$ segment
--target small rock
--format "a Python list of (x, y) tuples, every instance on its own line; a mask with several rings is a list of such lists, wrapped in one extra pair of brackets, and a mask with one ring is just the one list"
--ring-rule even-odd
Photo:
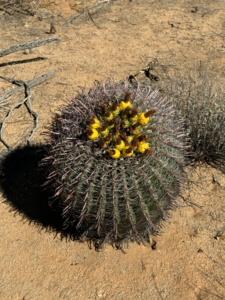
[(106, 295), (105, 291), (104, 293), (100, 288), (97, 292), (97, 296), (100, 298), (107, 296)]
[(32, 49), (26, 49), (24, 50), (24, 54), (27, 54), (25, 55), (32, 53), (34, 53), (35, 49), (34, 51), (34, 48), (30, 48)]

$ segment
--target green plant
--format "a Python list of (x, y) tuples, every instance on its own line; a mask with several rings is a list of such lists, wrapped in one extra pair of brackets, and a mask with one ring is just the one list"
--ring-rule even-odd
[(62, 216), (65, 220), (65, 227), (72, 225), (84, 237), (117, 243), (131, 239), (139, 241), (159, 231), (164, 221), (169, 219), (170, 211), (178, 205), (177, 199), (185, 181), (185, 150), (184, 141), (186, 134), (183, 130), (182, 122), (168, 100), (160, 97), (157, 90), (153, 91), (147, 86), (139, 84), (135, 86), (125, 82), (116, 82), (111, 80), (107, 83), (95, 82), (95, 86), (88, 91), (83, 87), (76, 96), (60, 109), (60, 113), (54, 119), (48, 128), (46, 147), (47, 155), (41, 162), (41, 166), (46, 167), (47, 179), (46, 184), (54, 192), (50, 204), (62, 207)]

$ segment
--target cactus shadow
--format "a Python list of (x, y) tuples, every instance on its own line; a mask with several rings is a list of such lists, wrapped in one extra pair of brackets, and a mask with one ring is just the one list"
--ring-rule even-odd
[(49, 207), (48, 202), (50, 195), (50, 191), (45, 190), (41, 187), (45, 180), (45, 176), (38, 166), (39, 161), (44, 157), (44, 148), (40, 145), (36, 145), (28, 147), (16, 149), (3, 158), (0, 165), (0, 178), (1, 184), (0, 188), (4, 198), (3, 202), (9, 205), (11, 209), (15, 214), (19, 214), (25, 222), (36, 224), (39, 228), (48, 232), (55, 232), (57, 237), (58, 234), (63, 238), (75, 240), (79, 238), (77, 234), (73, 229), (62, 230), (63, 221), (61, 217), (61, 211), (55, 210)]

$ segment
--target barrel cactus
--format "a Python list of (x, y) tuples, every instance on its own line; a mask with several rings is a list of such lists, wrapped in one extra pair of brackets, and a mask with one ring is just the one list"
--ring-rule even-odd
[(72, 99), (59, 109), (58, 113), (48, 127), (46, 142), (46, 157), (41, 161), (41, 165), (46, 168), (47, 178), (45, 185), (52, 189), (53, 193), (49, 203), (54, 207), (54, 204), (62, 209), (65, 228), (69, 226), (84, 237), (117, 243), (127, 240), (138, 240), (147, 239), (149, 235), (157, 233), (166, 220), (169, 220), (171, 210), (177, 207), (178, 203), (177, 199), (185, 183), (185, 156), (184, 133), (182, 122), (170, 103), (166, 98), (161, 98), (157, 90), (153, 91), (149, 86), (138, 84), (132, 85), (127, 81), (123, 82), (111, 80), (101, 83), (96, 81), (93, 87), (88, 90), (84, 88)]

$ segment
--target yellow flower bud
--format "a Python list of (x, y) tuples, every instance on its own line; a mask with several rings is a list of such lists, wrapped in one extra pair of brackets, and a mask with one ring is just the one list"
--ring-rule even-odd
[(145, 116), (145, 112), (141, 113), (138, 115), (139, 124), (140, 123), (145, 126), (145, 124), (146, 126), (149, 120), (149, 117), (146, 118)]
[(139, 109), (135, 108), (131, 110), (130, 113), (129, 122), (133, 125), (137, 123), (138, 121), (138, 110)]
[(97, 118), (93, 118), (91, 119), (89, 124), (91, 128), (96, 129), (100, 127), (100, 122)]
[(120, 103), (120, 108), (123, 112), (127, 107), (131, 107), (132, 106), (130, 100), (129, 102), (131, 95), (131, 94), (129, 90), (128, 89), (125, 93), (124, 101), (123, 99)]
[(99, 135), (97, 130), (92, 128), (89, 128), (87, 131), (87, 135), (89, 139), (93, 140), (97, 139), (98, 135)]
[(109, 130), (113, 128), (115, 126), (116, 120), (115, 118), (113, 119), (112, 120), (108, 122), (108, 128)]
[(110, 143), (112, 139), (112, 135), (110, 134), (105, 137), (104, 136), (104, 141), (107, 145), (108, 144)]
[(136, 117), (130, 118), (129, 117), (129, 122), (133, 125), (137, 123), (139, 118), (138, 119), (138, 115), (134, 116)]
[(127, 103), (123, 101), (121, 101), (120, 104), (120, 108), (123, 112), (127, 107), (131, 107), (131, 104), (129, 100)]
[(137, 148), (138, 151), (142, 153), (144, 153), (148, 148), (149, 150), (149, 146), (148, 143), (142, 142), (140, 142)]
[(121, 111), (119, 106), (118, 106), (116, 111), (111, 111), (113, 115), (114, 116), (118, 116), (120, 114), (120, 110)]
[(113, 149), (109, 149), (108, 151), (109, 155), (113, 158), (119, 158), (121, 154), (120, 151), (114, 148)]
[(104, 120), (108, 122), (112, 120), (113, 118), (113, 114), (110, 112), (109, 112), (105, 113), (105, 115), (103, 117)]
[(130, 146), (126, 146), (122, 151), (123, 156), (128, 157), (132, 156), (133, 154), (133, 150)]
[(129, 121), (126, 119), (124, 119), (120, 124), (122, 128), (128, 128), (130, 125)]
[(107, 127), (106, 129), (102, 131), (100, 129), (100, 134), (104, 137), (105, 137), (109, 134), (109, 130)]
[(114, 116), (118, 116), (120, 113), (120, 107), (116, 104), (118, 103), (114, 102), (111, 107), (111, 111), (113, 115)]
[(120, 151), (122, 151), (125, 146), (125, 145), (124, 141), (120, 139), (120, 144), (118, 143), (115, 144), (115, 148)]
[(133, 128), (137, 130), (140, 130), (142, 126), (140, 122), (139, 121), (133, 125)]
[(154, 114), (156, 113), (156, 109), (151, 109), (150, 111), (141, 113), (138, 115), (139, 119), (139, 122), (143, 125), (147, 125), (148, 122), (150, 117)]
[(106, 137), (109, 133), (109, 129), (107, 127), (109, 126), (105, 123), (103, 124), (102, 125), (100, 129), (100, 134), (104, 137)]

